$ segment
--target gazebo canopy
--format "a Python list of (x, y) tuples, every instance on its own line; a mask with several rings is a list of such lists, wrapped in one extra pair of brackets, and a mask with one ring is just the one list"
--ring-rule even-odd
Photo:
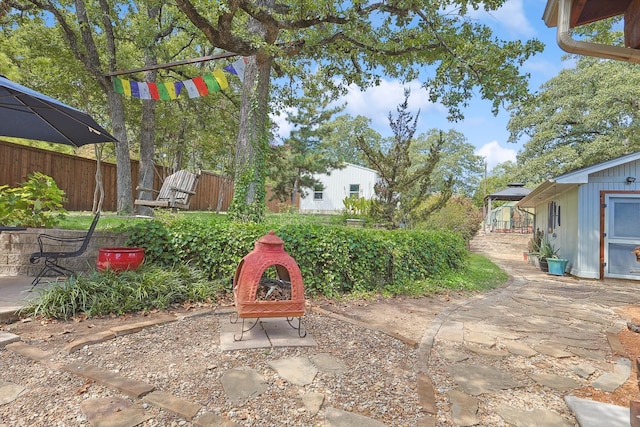
[(515, 201), (519, 201), (529, 194), (532, 190), (524, 187), (524, 184), (520, 183), (510, 183), (507, 188), (502, 190), (495, 193), (490, 194), (485, 197), (485, 200), (489, 199), (490, 200)]

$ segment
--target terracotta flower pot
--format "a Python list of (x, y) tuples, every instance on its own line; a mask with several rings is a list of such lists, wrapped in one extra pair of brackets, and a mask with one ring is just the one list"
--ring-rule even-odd
[(111, 270), (118, 272), (137, 269), (142, 263), (145, 255), (144, 248), (120, 247), (99, 248), (99, 252), (96, 266), (98, 271)]

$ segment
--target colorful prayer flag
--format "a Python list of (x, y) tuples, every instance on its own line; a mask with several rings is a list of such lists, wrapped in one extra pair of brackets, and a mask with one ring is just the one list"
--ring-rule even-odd
[(220, 87), (217, 81), (212, 73), (206, 73), (203, 75), (203, 79), (210, 93), (216, 92), (220, 90)]
[(242, 82), (244, 78), (244, 75), (246, 63), (246, 58), (243, 57), (235, 61), (231, 64), (223, 68), (227, 71), (238, 76), (241, 81)]
[[(180, 95), (181, 92), (184, 87), (184, 83), (180, 81), (179, 82), (175, 82), (174, 85), (176, 98)], [(176, 99), (175, 98), (171, 98), (174, 99)]]
[(208, 94), (210, 92), (209, 91), (205, 82), (204, 81), (203, 77), (199, 76), (192, 79), (198, 90), (198, 92), (200, 96), (204, 96)]
[(140, 98), (140, 94), (139, 89), (138, 82), (132, 81), (130, 81), (131, 95), (129, 95), (135, 98)]
[(194, 82), (193, 79), (191, 79), (182, 82), (184, 86), (187, 91), (189, 98), (195, 98), (200, 96), (200, 94), (197, 87)]
[(158, 85), (154, 82), (149, 82), (148, 84), (149, 90), (151, 97), (151, 99), (155, 100), (159, 100), (160, 98), (160, 96), (158, 90)]
[(113, 78), (114, 91), (119, 94), (123, 95), (124, 94), (124, 90), (122, 85), (122, 81), (120, 78), (116, 77)]
[(132, 95), (131, 90), (130, 81), (125, 79), (121, 79), (124, 93), (125, 96), (131, 97)]
[(152, 99), (150, 94), (149, 87), (147, 82), (138, 82), (138, 88), (141, 100), (142, 99), (148, 100)]
[(168, 100), (172, 99), (170, 95), (169, 90), (166, 85), (169, 85), (174, 88), (174, 95), (175, 93), (175, 88), (172, 83), (167, 84), (163, 83), (158, 83), (157, 86), (158, 93), (159, 99), (164, 100)]
[[(216, 70), (188, 80), (169, 83), (143, 82), (139, 82), (113, 77), (113, 84), (115, 92), (126, 96), (143, 99), (166, 100), (172, 100), (178, 98), (183, 88), (187, 91), (189, 98), (195, 98), (226, 89), (229, 85), (225, 73), (221, 70)], [(235, 74), (243, 81), (246, 62), (247, 58), (241, 58), (223, 68), (225, 71)]]
[(212, 74), (215, 78), (221, 90), (228, 88), (228, 82), (222, 70), (214, 70)]

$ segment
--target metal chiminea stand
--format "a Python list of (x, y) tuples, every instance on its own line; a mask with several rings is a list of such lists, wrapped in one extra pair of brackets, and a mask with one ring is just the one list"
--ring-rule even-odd
[[(233, 283), (234, 301), (237, 311), (232, 316), (231, 322), (236, 323), (239, 318), (243, 318), (242, 331), (239, 339), (234, 336), (234, 340), (241, 341), (245, 333), (254, 328), (259, 322), (260, 318), (286, 318), (291, 327), (298, 330), (298, 336), (302, 338), (307, 335), (302, 329), (302, 318), (305, 307), (304, 290), (302, 276), (299, 268), (294, 259), (284, 251), (284, 241), (271, 231), (256, 242), (254, 249), (242, 259), (236, 270)], [(255, 323), (246, 330), (244, 321), (248, 318), (256, 319)], [(299, 318), (297, 327), (291, 323), (294, 317)], [(263, 277), (266, 271), (268, 277)]]

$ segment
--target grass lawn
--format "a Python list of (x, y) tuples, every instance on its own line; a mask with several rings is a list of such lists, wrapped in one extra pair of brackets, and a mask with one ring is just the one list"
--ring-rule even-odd
[[(316, 224), (337, 225), (342, 224), (342, 216), (336, 215), (324, 215), (279, 213), (281, 214), (270, 213), (266, 215), (266, 222), (280, 225), (293, 223), (302, 224)], [(200, 211), (182, 211), (175, 213), (168, 211), (158, 211), (155, 216), (159, 219), (181, 218), (185, 217), (216, 222), (219, 221), (228, 221), (228, 216), (224, 213), (218, 214), (214, 212)], [(97, 226), (97, 230), (108, 230), (116, 228), (124, 224), (132, 224), (132, 222), (144, 222), (149, 220), (148, 218), (125, 216), (120, 216), (113, 212), (103, 212)], [(94, 217), (91, 212), (69, 212), (65, 219), (58, 224), (57, 228), (66, 229), (81, 230), (88, 229)]]

